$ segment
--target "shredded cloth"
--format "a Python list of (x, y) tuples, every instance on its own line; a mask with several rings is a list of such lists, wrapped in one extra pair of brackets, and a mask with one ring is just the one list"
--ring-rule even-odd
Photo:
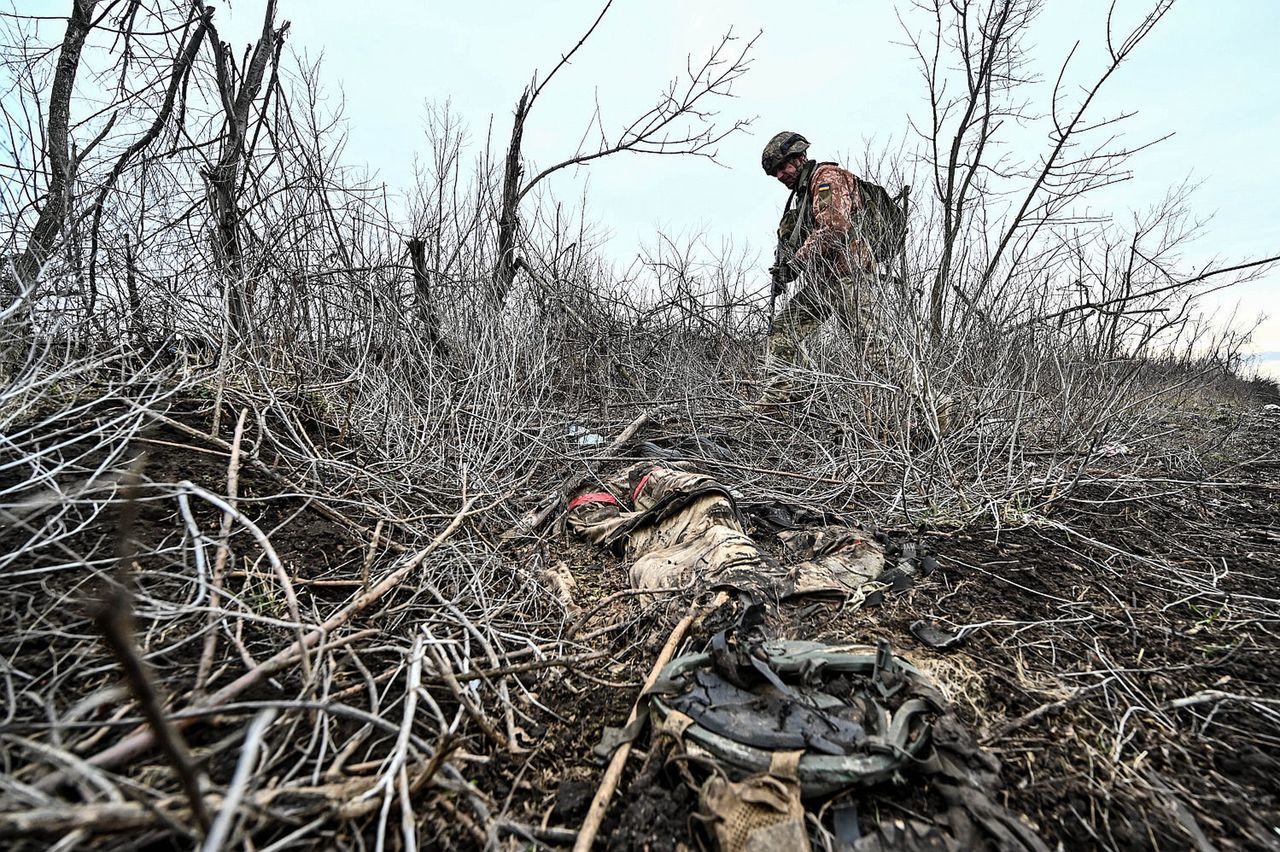
[(602, 489), (573, 496), (567, 504), (567, 526), (575, 535), (601, 546), (620, 549), (628, 563), (629, 582), (637, 590), (671, 588), (734, 589), (764, 600), (811, 594), (839, 594), (859, 599), (882, 587), (875, 580), (884, 572), (884, 549), (868, 535), (848, 527), (831, 526), (783, 534), (785, 566), (763, 550), (746, 532), (741, 512), (729, 488), (712, 477), (689, 469), (686, 464), (645, 461), (604, 482)]
[(799, 752), (780, 752), (775, 755), (768, 772), (754, 774), (737, 783), (716, 773), (710, 776), (701, 788), (699, 796), (704, 818), (709, 822), (720, 852), (800, 852), (811, 849), (804, 822), (804, 811), (795, 770)]

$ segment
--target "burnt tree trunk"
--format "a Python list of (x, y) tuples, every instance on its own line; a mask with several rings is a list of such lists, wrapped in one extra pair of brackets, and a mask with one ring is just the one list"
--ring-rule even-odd
[(516, 272), (516, 240), (520, 224), (518, 210), (521, 193), (521, 182), (523, 171), (521, 160), (521, 150), (523, 130), (530, 104), (530, 89), (526, 86), (517, 104), (511, 138), (505, 162), (502, 201), (497, 230), (497, 261), (493, 277), (492, 296), (495, 306), (500, 309), (505, 302), (513, 284)]
[(434, 353), (441, 356), (447, 354), (447, 349), (441, 337), (439, 327), (439, 319), (432, 300), (430, 282), (426, 265), (426, 243), (420, 238), (415, 237), (408, 241), (408, 249), (410, 256), (413, 274), (415, 306), (425, 338)]

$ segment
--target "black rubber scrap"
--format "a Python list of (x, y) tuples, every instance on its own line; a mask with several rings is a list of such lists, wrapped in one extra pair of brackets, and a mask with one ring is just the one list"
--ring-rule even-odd
[(958, 646), (963, 640), (963, 635), (959, 633), (946, 631), (924, 620), (917, 620), (910, 625), (909, 630), (917, 639), (930, 648), (937, 650), (947, 650)]

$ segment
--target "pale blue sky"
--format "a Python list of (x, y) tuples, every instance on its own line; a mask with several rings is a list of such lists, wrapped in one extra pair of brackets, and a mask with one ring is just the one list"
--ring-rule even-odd
[[(908, 113), (922, 114), (923, 88), (892, 3), (875, 0), (786, 4), (762, 0), (617, 0), (591, 40), (545, 92), (527, 126), (524, 151), (537, 165), (552, 163), (574, 150), (598, 97), (607, 128), (616, 128), (649, 105), (666, 81), (683, 70), (687, 54), (701, 55), (729, 28), (745, 39), (763, 29), (750, 70), (721, 108), (725, 119), (757, 116), (753, 131), (722, 144), (719, 167), (703, 159), (621, 156), (554, 177), (556, 197), (572, 200), (589, 180), (589, 215), (610, 231), (609, 255), (625, 260), (660, 227), (674, 233), (705, 229), (713, 245), (727, 237), (765, 253), (785, 190), (759, 172), (758, 157), (762, 142), (779, 129), (798, 129), (811, 139), (818, 157), (830, 157), (903, 138)], [(1270, 0), (1181, 0), (1106, 87), (1095, 117), (1137, 108), (1125, 131), (1131, 143), (1172, 132), (1176, 136), (1135, 159), (1136, 178), (1093, 202), (1114, 210), (1146, 207), (1187, 176), (1203, 184), (1192, 199), (1196, 213), (1215, 216), (1190, 258), (1237, 261), (1280, 253), (1280, 158), (1272, 153), (1280, 133), (1280, 2)], [(349, 0), (281, 0), (279, 18), (292, 21), (288, 44), (296, 52), (325, 56), (322, 76), (335, 103), (342, 96), (349, 125), (348, 162), (369, 164), (394, 191), (409, 186), (413, 155), (424, 150), (424, 105), (449, 101), (479, 144), (492, 121), (496, 147), (504, 147), (515, 99), (535, 69), (545, 72), (574, 44), (602, 6), (594, 0), (443, 2), (439, 0), (365, 0), (357, 13)], [(1051, 80), (1074, 41), (1083, 42), (1069, 79), (1090, 81), (1102, 63), (1100, 45), (1108, 4), (1097, 0), (1049, 0), (1030, 37), (1029, 54), (1036, 71)], [(1280, 351), (1280, 272), (1219, 296), (1223, 311), (1238, 303), (1245, 318), (1264, 311), (1274, 316), (1258, 331), (1257, 349)], [(243, 46), (261, 26), (262, 0), (235, 0), (216, 11), (223, 39)], [(18, 10), (63, 15), (68, 0), (17, 0)], [(1117, 30), (1127, 27), (1149, 3), (1118, 0)], [(923, 28), (924, 21), (900, 2), (907, 24)]]
[[(607, 127), (615, 127), (647, 105), (662, 85), (730, 28), (746, 39), (763, 29), (751, 70), (722, 108), (725, 117), (758, 116), (753, 133), (730, 140), (721, 147), (721, 168), (703, 160), (623, 156), (556, 177), (556, 195), (572, 200), (588, 179), (591, 214), (612, 232), (609, 254), (625, 259), (659, 227), (680, 233), (705, 228), (715, 244), (723, 236), (764, 249), (774, 224), (782, 190), (759, 173), (758, 148), (776, 129), (796, 129), (808, 135), (819, 155), (830, 156), (903, 137), (908, 112), (921, 112), (923, 91), (892, 3), (865, 0), (782, 5), (758, 0), (618, 0), (582, 51), (546, 92), (526, 127), (525, 151), (536, 163), (548, 164), (573, 150), (598, 95)], [(1105, 88), (1096, 116), (1137, 108), (1126, 134), (1133, 142), (1173, 132), (1176, 136), (1135, 160), (1136, 179), (1094, 201), (1114, 209), (1142, 208), (1161, 199), (1167, 187), (1189, 177), (1203, 184), (1193, 199), (1196, 212), (1215, 216), (1195, 248), (1195, 258), (1235, 260), (1280, 253), (1280, 160), (1271, 153), (1280, 132), (1280, 59), (1280, 4), (1270, 0), (1182, 0)], [(350, 156), (369, 162), (393, 188), (407, 185), (413, 153), (421, 150), (423, 104), (447, 100), (479, 138), (494, 115), (494, 135), (503, 144), (515, 98), (536, 67), (546, 72), (593, 19), (601, 4), (587, 0), (544, 2), (368, 2), (358, 16), (339, 0), (283, 0), (280, 15), (293, 21), (290, 42), (295, 49), (325, 54), (325, 79), (344, 92), (351, 129)], [(1050, 0), (1035, 27), (1028, 47), (1037, 71), (1050, 79), (1075, 40), (1083, 42), (1072, 67), (1079, 82), (1091, 78), (1100, 64), (1107, 3)], [(1222, 296), (1223, 309), (1240, 302), (1242, 316), (1280, 312), (1276, 275)], [(259, 15), (260, 3), (236, 0), (233, 29), (224, 23), (224, 35), (250, 36), (238, 25)], [(1259, 349), (1280, 349), (1280, 322), (1273, 318), (1259, 331)], [(1117, 29), (1128, 25), (1148, 4), (1124, 0), (1117, 4)], [(902, 3), (907, 24), (925, 25)]]

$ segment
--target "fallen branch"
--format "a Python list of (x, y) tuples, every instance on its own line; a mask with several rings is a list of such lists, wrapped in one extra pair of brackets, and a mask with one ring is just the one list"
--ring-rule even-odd
[(218, 632), (215, 628), (221, 612), (220, 608), (225, 569), (230, 552), (229, 541), (234, 514), (238, 509), (238, 484), (240, 464), (240, 451), (248, 410), (242, 408), (235, 427), (227, 473), (227, 503), (231, 508), (230, 512), (223, 511), (219, 532), (218, 548), (210, 581), (210, 604), (206, 627), (206, 633), (198, 665), (193, 694), (198, 696), (203, 695), (212, 669), (217, 646)]
[[(477, 497), (467, 500), (449, 524), (433, 540), (375, 586), (305, 636), (210, 696), (199, 709), (214, 708), (226, 703), (254, 684), (292, 664), (307, 649), (313, 647), (325, 637), (376, 602), (418, 567), (458, 529)], [(141, 726), (116, 744), (88, 759), (91, 765), (102, 767), (114, 766), (150, 748), (155, 742), (153, 732)], [(66, 773), (56, 772), (41, 779), (36, 788), (50, 790), (66, 780)], [(183, 721), (178, 726), (183, 727), (191, 722)]]
[(244, 793), (254, 771), (264, 734), (277, 714), (274, 708), (260, 711), (250, 724), (232, 780), (225, 799), (212, 826), (206, 836), (201, 852), (219, 852), (230, 830)]
[(1047, 715), (1059, 712), (1081, 701), (1094, 691), (1104, 687), (1112, 681), (1110, 677), (1098, 683), (1083, 687), (1067, 698), (1045, 703), (1022, 715), (1005, 723), (990, 734), (981, 739), (981, 744), (987, 745), (1002, 739), (1009, 734)]
[(506, 750), (508, 746), (507, 740), (491, 723), (480, 708), (475, 704), (459, 684), (447, 659), (432, 643), (426, 646), (427, 653), (431, 656), (433, 664), (441, 678), (459, 704), (472, 720), (499, 750)]
[[(574, 852), (589, 852), (603, 820), (631, 750), (632, 742), (628, 741), (622, 744), (613, 755), (574, 844)], [(691, 624), (700, 616), (717, 608), (729, 600), (728, 593), (722, 591), (704, 608), (695, 604), (674, 628), (651, 670), (639, 695), (634, 703), (626, 724), (629, 728), (640, 716), (640, 709), (648, 691), (657, 680), (661, 671), (670, 660)]]
[(201, 831), (208, 832), (211, 822), (209, 814), (204, 807), (198, 770), (178, 729), (164, 714), (164, 701), (153, 676), (138, 650), (134, 636), (132, 601), (126, 585), (129, 569), (134, 561), (133, 529), (137, 515), (137, 490), (145, 455), (129, 471), (123, 493), (123, 505), (119, 522), (119, 540), (116, 576), (94, 614), (94, 622), (103, 635), (106, 644), (121, 666), (125, 681), (148, 723), (144, 729), (151, 738), (158, 739), (161, 749), (173, 767)]
[[(181, 797), (169, 797), (153, 802), (121, 802), (50, 806), (0, 813), (0, 838), (59, 835), (78, 830), (99, 834), (123, 832), (190, 822), (192, 815), (190, 804)], [(374, 782), (367, 778), (357, 778), (323, 786), (279, 787), (260, 791), (247, 798), (243, 807), (255, 812), (271, 807), (280, 814), (296, 818), (323, 812), (338, 814), (346, 802), (363, 792)], [(218, 811), (225, 805), (226, 799), (222, 794), (210, 793), (202, 797), (201, 802), (206, 811)]]

